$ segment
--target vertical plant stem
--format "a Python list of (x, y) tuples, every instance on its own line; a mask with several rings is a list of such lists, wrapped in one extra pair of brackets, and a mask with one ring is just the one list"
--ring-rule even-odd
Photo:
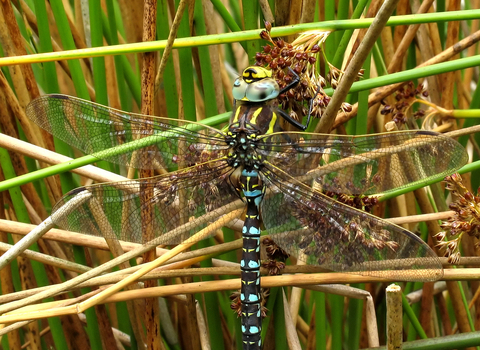
[[(441, 75), (440, 77), (442, 93), (441, 98), (441, 107), (449, 109), (453, 109), (454, 105), (454, 94), (455, 76), (456, 72), (449, 72)], [(448, 29), (447, 34), (446, 47), (452, 46), (458, 41), (460, 24), (457, 20), (452, 22), (448, 23)], [(448, 11), (454, 11), (460, 9), (460, 1), (457, 0), (455, 1), (452, 0), (448, 2)]]
[(420, 318), (420, 322), (427, 335), (429, 338), (434, 336), (434, 332), (432, 318), (433, 297), (433, 293), (434, 283), (432, 282), (428, 282), (423, 284), (423, 291), (422, 296)]
[[(154, 104), (155, 60), (155, 52), (148, 52), (143, 54), (142, 77), (142, 107), (141, 112), (146, 116), (153, 116)], [(147, 332), (147, 348), (154, 350), (161, 350), (160, 322), (158, 301), (154, 298), (148, 298), (145, 302), (145, 320)], [(155, 233), (153, 230), (154, 210), (152, 204), (153, 192), (153, 188), (141, 185), (142, 227), (142, 234), (145, 241), (153, 240)], [(143, 33), (143, 42), (152, 41), (156, 39), (156, 0), (146, 0), (144, 4)], [(155, 250), (150, 250), (144, 254), (144, 261), (149, 262), (155, 260)], [(153, 176), (153, 170), (149, 169), (142, 169), (140, 172), (140, 177), (145, 178)], [(157, 286), (157, 280), (149, 280), (144, 283), (145, 288), (153, 287)], [(148, 159), (143, 159), (142, 163), (147, 165)], [(144, 130), (147, 135), (152, 130)], [(148, 127), (146, 123), (144, 127)]]
[(326, 300), (325, 293), (321, 292), (315, 292), (315, 322), (316, 328), (315, 326), (316, 344), (317, 342), (316, 349), (319, 350), (325, 350), (327, 347), (327, 336), (326, 331), (327, 327), (326, 306)]
[(379, 340), (377, 324), (377, 319), (375, 313), (375, 307), (373, 298), (370, 295), (366, 297), (366, 305), (365, 309), (366, 317), (366, 323), (368, 342), (369, 347), (379, 347)]
[(211, 350), (209, 339), (208, 328), (200, 305), (197, 301), (196, 306), (196, 311), (199, 329), (200, 341), (203, 350), (203, 349), (207, 350)]
[(387, 316), (387, 350), (397, 350), (402, 348), (403, 339), (402, 318), (402, 290), (398, 285), (392, 284), (386, 288)]
[(290, 307), (284, 291), (282, 289), (283, 304), (284, 308), (285, 320), (287, 339), (289, 346), (289, 350), (301, 350), (300, 342), (296, 330), (296, 320), (294, 321), (290, 312)]

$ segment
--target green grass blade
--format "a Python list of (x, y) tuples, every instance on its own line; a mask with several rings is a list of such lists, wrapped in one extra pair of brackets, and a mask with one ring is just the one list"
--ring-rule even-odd
[[(62, 43), (65, 50), (72, 50), (76, 48), (75, 45), (64, 9), (63, 4), (60, 0), (52, 0), (50, 3), (53, 11), (59, 34), (61, 38)], [(68, 64), (77, 95), (79, 97), (84, 99), (88, 99), (90, 98), (83, 73), (80, 64), (80, 62), (75, 60), (76, 61), (69, 61)]]

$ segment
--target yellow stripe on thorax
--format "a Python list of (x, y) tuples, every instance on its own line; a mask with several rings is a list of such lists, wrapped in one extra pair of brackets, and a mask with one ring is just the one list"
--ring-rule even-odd
[(272, 116), (271, 120), (269, 124), (269, 127), (266, 133), (266, 134), (270, 134), (274, 132), (274, 127), (276, 123), (277, 117), (276, 113), (274, 112), (272, 112)]
[(250, 123), (254, 125), (256, 125), (256, 121), (258, 116), (261, 112), (263, 109), (263, 107), (258, 108), (253, 114), (253, 116), (250, 120)]
[(240, 109), (240, 105), (236, 110), (234, 119), (233, 119), (232, 123), (234, 123), (238, 122), (238, 120), (241, 108)]

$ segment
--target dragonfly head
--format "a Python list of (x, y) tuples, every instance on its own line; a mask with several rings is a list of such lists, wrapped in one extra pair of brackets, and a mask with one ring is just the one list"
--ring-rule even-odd
[(243, 71), (242, 76), (238, 77), (234, 83), (233, 88), (233, 95), (236, 100), (248, 102), (264, 102), (275, 98), (279, 95), (280, 89), (278, 83), (272, 77), (272, 71), (262, 67), (250, 66)]

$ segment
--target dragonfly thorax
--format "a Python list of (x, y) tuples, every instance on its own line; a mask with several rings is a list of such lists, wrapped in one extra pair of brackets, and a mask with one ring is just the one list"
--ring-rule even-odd
[(242, 127), (235, 128), (235, 126), (231, 124), (228, 133), (228, 142), (231, 147), (228, 156), (229, 165), (235, 168), (244, 167), (249, 170), (259, 170), (261, 166), (261, 161), (256, 151), (258, 130), (254, 129), (245, 129)]

